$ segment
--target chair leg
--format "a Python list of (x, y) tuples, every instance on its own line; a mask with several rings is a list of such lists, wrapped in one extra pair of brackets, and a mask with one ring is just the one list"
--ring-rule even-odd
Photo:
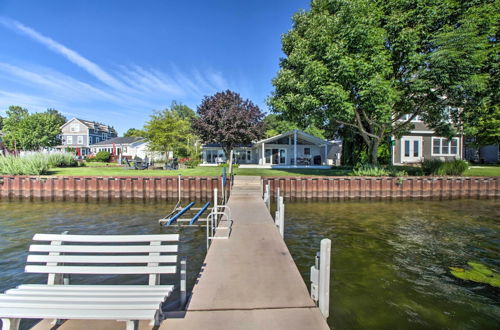
[(18, 318), (2, 318), (2, 330), (18, 330), (19, 328), (20, 323), (20, 319)]
[(138, 330), (139, 326), (139, 321), (137, 320), (127, 320), (126, 323), (126, 330)]

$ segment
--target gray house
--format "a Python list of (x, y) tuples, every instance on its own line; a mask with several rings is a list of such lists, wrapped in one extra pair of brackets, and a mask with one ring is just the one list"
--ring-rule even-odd
[(57, 146), (56, 149), (63, 150), (70, 148), (75, 149), (82, 157), (90, 153), (90, 145), (96, 143), (117, 137), (117, 132), (113, 127), (96, 122), (73, 118), (61, 126), (61, 145)]
[[(235, 162), (240, 164), (240, 168), (269, 168), (304, 167), (327, 168), (336, 163), (336, 158), (340, 159), (340, 143), (331, 142), (311, 135), (299, 130), (294, 130), (282, 134), (265, 139), (246, 145), (242, 145), (235, 148), (234, 154)], [(202, 149), (202, 165), (208, 166), (220, 163), (225, 162), (227, 158), (222, 148), (219, 144), (205, 144)]]
[[(399, 139), (392, 137), (393, 143), (392, 150), (393, 164), (398, 165), (417, 163), (421, 162), (425, 159), (439, 159), (444, 160), (463, 159), (463, 136), (456, 136), (450, 139), (443, 137), (437, 136), (433, 130), (428, 128), (424, 122), (417, 116), (412, 121), (414, 128)], [(404, 116), (399, 120), (407, 120), (408, 116)]]

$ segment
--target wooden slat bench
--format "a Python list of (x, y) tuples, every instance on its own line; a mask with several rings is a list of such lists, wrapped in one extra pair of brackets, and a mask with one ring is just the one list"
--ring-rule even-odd
[[(72, 235), (36, 234), (32, 240), (50, 242), (50, 244), (34, 244), (30, 246), (25, 272), (49, 274), (47, 284), (31, 284), (21, 285), (0, 295), (0, 315), (4, 329), (18, 329), (21, 318), (65, 320), (72, 319), (111, 320), (126, 321), (126, 329), (137, 329), (139, 320), (149, 320), (155, 325), (159, 325), (163, 318), (161, 306), (174, 289), (174, 285), (160, 285), (160, 274), (176, 274), (178, 244), (165, 244), (179, 241), (179, 235)], [(149, 276), (148, 285), (77, 285), (69, 284), (68, 274), (143, 274)], [(186, 261), (182, 258), (180, 274), (181, 305), (185, 302)]]

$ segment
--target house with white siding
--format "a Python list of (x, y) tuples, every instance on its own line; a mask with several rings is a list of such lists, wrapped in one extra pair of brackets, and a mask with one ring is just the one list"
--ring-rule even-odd
[[(328, 168), (332, 165), (337, 164), (340, 159), (341, 142), (337, 141), (328, 141), (299, 130), (293, 130), (288, 132), (268, 138), (246, 145), (237, 146), (234, 151), (234, 158), (236, 163), (240, 164), (240, 168), (295, 168), (299, 167), (320, 168)], [(209, 166), (225, 162), (227, 158), (220, 144), (215, 143), (207, 144), (202, 147), (202, 165)]]

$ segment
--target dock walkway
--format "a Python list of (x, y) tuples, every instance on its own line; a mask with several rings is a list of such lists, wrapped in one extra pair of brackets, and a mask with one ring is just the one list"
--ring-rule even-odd
[[(305, 284), (261, 197), (260, 177), (236, 177), (234, 186), (228, 204), (231, 209), (234, 222), (231, 237), (227, 240), (214, 240), (205, 259), (199, 280), (194, 286), (191, 300), (184, 318), (164, 320), (160, 330), (215, 329), (285, 329), (289, 330), (320, 329), (330, 329), (319, 310), (311, 299)], [(311, 263), (315, 259), (311, 255)]]
[[(310, 297), (308, 290), (274, 222), (261, 197), (260, 177), (247, 177), (237, 176), (228, 204), (231, 209), (234, 221), (231, 237), (227, 240), (214, 240), (207, 254), (198, 280), (193, 289), (193, 293), (186, 312), (176, 314), (162, 322), (159, 330), (255, 330), (259, 329), (286, 330), (304, 330), (329, 329), (328, 325)], [(73, 320), (64, 323), (59, 329), (63, 330), (86, 329), (100, 330), (109, 329), (124, 329), (124, 323), (113, 321), (95, 321)], [(35, 326), (37, 330), (50, 328), (48, 319)], [(151, 329), (147, 322), (140, 322), (140, 329)], [(311, 256), (312, 264), (315, 256)]]

